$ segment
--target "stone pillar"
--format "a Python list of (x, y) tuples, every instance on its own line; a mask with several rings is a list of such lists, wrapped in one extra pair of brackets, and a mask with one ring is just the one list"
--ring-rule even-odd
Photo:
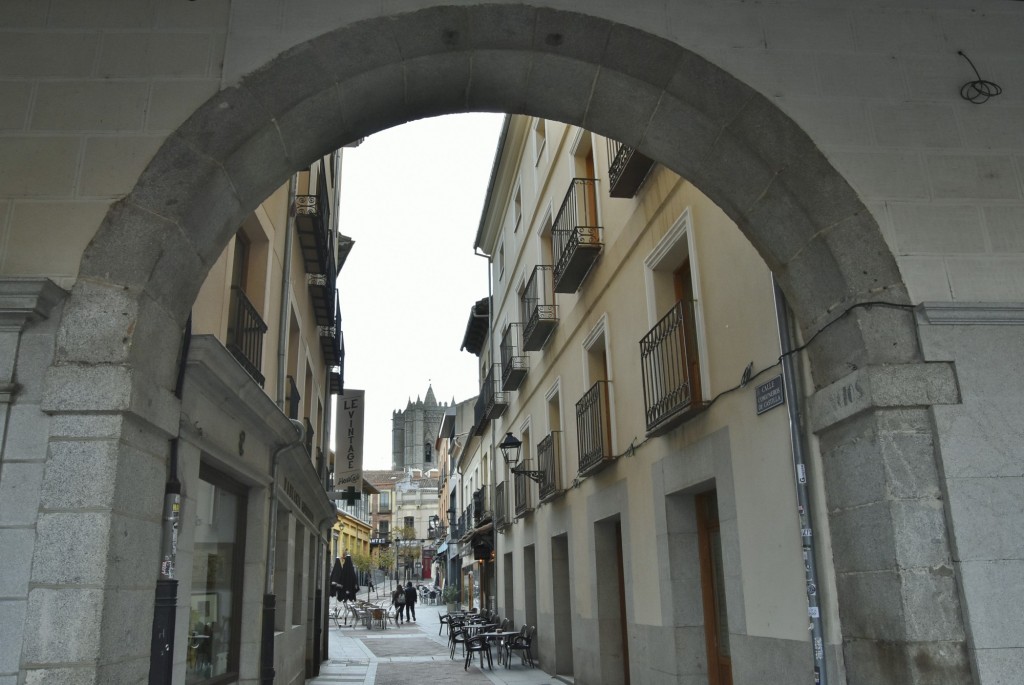
[(169, 438), (177, 434), (180, 409), (171, 389), (181, 325), (164, 308), (128, 289), (80, 280), (63, 310), (52, 364), (39, 378), (46, 378), (39, 405), (49, 416), (49, 424), (39, 501), (35, 510), (36, 540), (32, 556), (19, 671), (25, 685), (59, 682), (96, 683), (145, 682), (148, 673), (155, 586), (158, 570), (163, 494)]
[(23, 627), (28, 603), (30, 574), (36, 539), (36, 523), (47, 452), (45, 439), (49, 433), (49, 419), (40, 407), (45, 370), (52, 363), (60, 306), (66, 293), (47, 279), (0, 279), (0, 551), (0, 672), (0, 683), (17, 683), (23, 639)]
[(956, 573), (952, 557), (931, 415), (933, 405), (958, 403), (959, 392), (951, 363), (911, 363), (862, 367), (818, 391), (812, 398), (812, 429), (819, 435), (827, 497), (846, 667), (849, 685), (882, 683), (956, 685), (973, 682)]

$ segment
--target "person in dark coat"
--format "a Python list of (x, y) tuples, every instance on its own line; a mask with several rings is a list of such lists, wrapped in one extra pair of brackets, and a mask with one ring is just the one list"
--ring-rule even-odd
[(340, 558), (336, 557), (330, 576), (330, 596), (340, 601), (343, 599), (341, 586), (342, 586), (343, 573), (342, 564)]
[(392, 602), (395, 609), (396, 624), (401, 624), (403, 615), (405, 596), (404, 588), (400, 585), (392, 592)]
[(408, 582), (404, 590), (405, 596), (405, 610), (406, 620), (416, 621), (415, 606), (417, 599), (417, 592), (410, 581)]
[(344, 562), (342, 566), (341, 587), (341, 592), (344, 599), (355, 600), (360, 587), (357, 574), (350, 554), (346, 554)]

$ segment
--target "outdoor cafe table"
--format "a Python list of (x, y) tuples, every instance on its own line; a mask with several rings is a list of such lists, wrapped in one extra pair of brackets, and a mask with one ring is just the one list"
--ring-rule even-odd
[(497, 639), (499, 641), (498, 656), (498, 663), (502, 664), (502, 654), (504, 650), (504, 642), (505, 638), (518, 634), (514, 632), (500, 631), (490, 631), (477, 633), (476, 636), (485, 638), (489, 641)]

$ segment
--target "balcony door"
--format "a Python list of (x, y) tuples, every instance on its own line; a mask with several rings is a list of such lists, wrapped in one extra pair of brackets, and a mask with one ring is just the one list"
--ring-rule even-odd
[[(702, 401), (700, 363), (697, 342), (697, 333), (694, 319), (691, 313), (693, 308), (683, 307), (686, 315), (682, 326), (679, 330), (681, 348), (684, 352), (684, 362), (687, 368), (687, 372), (690, 385), (692, 402), (696, 403)], [(691, 303), (695, 301), (693, 283), (689, 258), (687, 257), (678, 269), (673, 272), (673, 282), (677, 301), (685, 303)]]

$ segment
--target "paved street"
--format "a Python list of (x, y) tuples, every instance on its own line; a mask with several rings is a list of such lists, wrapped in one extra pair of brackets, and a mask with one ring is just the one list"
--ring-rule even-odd
[(517, 656), (513, 657), (510, 670), (498, 664), (496, 651), (494, 670), (480, 669), (478, 657), (468, 669), (464, 671), (461, 651), (457, 651), (455, 660), (450, 660), (446, 629), (439, 634), (439, 616), (447, 611), (444, 606), (416, 605), (417, 622), (403, 624), (397, 628), (391, 625), (385, 630), (346, 626), (329, 628), (329, 654), (319, 676), (307, 681), (308, 685), (360, 684), (365, 685), (421, 685), (425, 682), (443, 682), (447, 685), (493, 684), (498, 685), (553, 685), (568, 682), (548, 675), (541, 670), (521, 664)]

